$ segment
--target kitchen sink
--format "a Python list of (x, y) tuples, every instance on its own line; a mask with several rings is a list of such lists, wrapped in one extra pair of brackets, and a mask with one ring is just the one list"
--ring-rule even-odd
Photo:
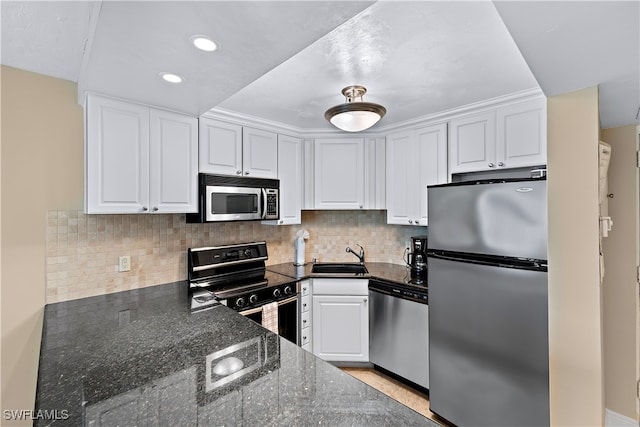
[(368, 270), (366, 269), (365, 265), (356, 263), (317, 263), (312, 266), (311, 273), (322, 274), (368, 274)]

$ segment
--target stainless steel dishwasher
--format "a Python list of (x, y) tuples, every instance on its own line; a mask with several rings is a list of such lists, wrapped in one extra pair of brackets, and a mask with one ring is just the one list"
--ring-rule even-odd
[(427, 287), (413, 286), (404, 286), (387, 282), (371, 279), (369, 284), (370, 298), (369, 314), (370, 318), (370, 361), (374, 365), (427, 389), (429, 388), (429, 352)]

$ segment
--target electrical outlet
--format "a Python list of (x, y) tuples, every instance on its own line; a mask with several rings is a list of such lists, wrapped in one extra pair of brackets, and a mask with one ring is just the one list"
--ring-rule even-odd
[(118, 271), (121, 272), (126, 272), (131, 270), (131, 257), (127, 255), (128, 256), (120, 256), (118, 260)]

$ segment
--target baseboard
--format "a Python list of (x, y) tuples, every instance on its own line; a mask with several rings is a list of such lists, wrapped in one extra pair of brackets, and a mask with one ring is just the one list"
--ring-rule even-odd
[(638, 427), (638, 421), (615, 412), (605, 408), (605, 427)]

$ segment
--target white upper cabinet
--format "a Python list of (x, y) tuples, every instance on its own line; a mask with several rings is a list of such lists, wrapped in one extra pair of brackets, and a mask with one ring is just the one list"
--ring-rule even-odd
[(205, 173), (231, 175), (242, 175), (242, 127), (238, 125), (201, 117), (199, 120), (199, 171)]
[(457, 118), (450, 121), (449, 159), (450, 173), (459, 173), (494, 170), (542, 165), (546, 164), (546, 99), (540, 98), (501, 106), (487, 112)]
[(413, 130), (394, 133), (387, 136), (386, 176), (387, 190), (386, 194), (387, 206), (387, 223), (391, 224), (424, 226), (428, 225), (427, 200), (426, 185), (432, 185), (446, 183), (448, 178), (447, 169), (447, 124), (430, 125)]
[(174, 213), (191, 212), (196, 212), (198, 205), (198, 130), (196, 118), (162, 110), (150, 109), (150, 166), (149, 170), (150, 182), (150, 204), (152, 212)]
[(278, 173), (277, 167), (278, 145), (277, 134), (271, 132), (245, 127), (208, 118), (200, 117), (199, 122), (200, 133), (199, 152), (199, 171), (204, 173), (245, 176), (268, 178), (276, 178)]
[(266, 178), (277, 178), (278, 174), (278, 138), (276, 133), (251, 128), (243, 127), (243, 146), (243, 175), (246, 176)]
[(87, 98), (86, 112), (85, 171), (85, 212), (90, 214), (107, 213), (140, 213), (155, 212), (162, 213), (197, 212), (197, 120), (191, 117), (90, 94)]
[[(292, 137), (283, 135), (278, 135), (278, 157), (277, 161), (278, 165), (278, 178), (280, 181), (280, 219), (274, 222), (280, 225), (301, 224), (301, 215), (303, 192), (303, 154), (302, 156), (303, 144), (302, 139)], [(271, 220), (264, 223), (273, 224)]]
[(497, 110), (497, 138), (496, 151), (498, 168), (511, 168), (542, 165), (547, 164), (546, 153), (546, 99), (539, 99), (502, 107)]
[(456, 173), (489, 170), (495, 167), (496, 145), (495, 118), (495, 111), (485, 113), (477, 114), (456, 119), (450, 121), (449, 157), (450, 173)]
[(363, 209), (365, 203), (364, 138), (331, 138), (329, 139), (316, 139), (314, 143), (314, 209)]

